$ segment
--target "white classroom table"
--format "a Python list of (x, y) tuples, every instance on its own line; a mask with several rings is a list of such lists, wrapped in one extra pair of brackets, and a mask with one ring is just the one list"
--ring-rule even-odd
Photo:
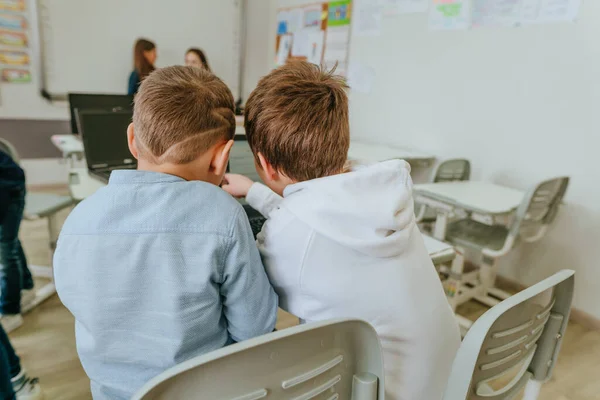
[(444, 240), (445, 236), (448, 215), (457, 209), (463, 210), (472, 214), (472, 218), (484, 223), (492, 224), (498, 218), (509, 216), (516, 211), (523, 200), (525, 193), (519, 190), (487, 182), (469, 181), (453, 182), (418, 184), (414, 185), (415, 201), (430, 207), (437, 211), (437, 216), (434, 235), (437, 239)]
[(433, 155), (415, 150), (393, 146), (363, 143), (359, 141), (351, 141), (348, 155), (349, 159), (361, 162), (380, 162), (395, 159), (401, 159), (405, 160), (414, 166), (430, 167), (436, 159)]
[(68, 159), (79, 159), (83, 158), (84, 153), (84, 149), (83, 144), (79, 137), (71, 134), (69, 135), (52, 135), (51, 140), (52, 144), (62, 152), (63, 158)]
[[(69, 187), (73, 198), (77, 201), (81, 201), (95, 193), (99, 189), (105, 186), (103, 182), (89, 175), (87, 168), (72, 168), (69, 173)], [(454, 249), (451, 245), (427, 236), (423, 235), (424, 241), (430, 255), (434, 264), (437, 265), (450, 263), (456, 257), (456, 253)]]

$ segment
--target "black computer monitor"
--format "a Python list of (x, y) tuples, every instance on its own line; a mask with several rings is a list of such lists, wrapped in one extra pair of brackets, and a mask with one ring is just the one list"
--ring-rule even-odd
[(117, 94), (101, 94), (79, 93), (69, 93), (69, 99), (71, 118), (71, 129), (73, 134), (78, 134), (79, 132), (77, 125), (75, 110), (98, 109), (110, 109), (119, 108), (125, 110), (133, 110), (133, 96)]
[(88, 168), (93, 169), (99, 166), (106, 167), (134, 164), (135, 160), (129, 150), (127, 139), (127, 129), (132, 119), (132, 110), (103, 110), (89, 109), (76, 112), (76, 119), (82, 135)]

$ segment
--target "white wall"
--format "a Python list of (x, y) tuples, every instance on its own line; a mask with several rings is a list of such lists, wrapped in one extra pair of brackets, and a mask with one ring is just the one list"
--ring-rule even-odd
[(600, 246), (596, 245), (600, 236), (600, 194), (596, 150), (599, 146), (600, 114), (595, 109), (600, 103), (600, 83), (596, 77), (600, 68), (600, 48), (597, 44), (600, 24), (600, 2), (584, 2), (579, 21), (572, 23), (514, 28), (481, 29), (464, 32), (428, 32), (426, 15), (390, 17), (386, 19), (382, 38), (352, 38), (351, 58), (376, 68), (376, 82), (371, 94), (351, 94), (352, 135), (365, 140), (414, 147), (436, 154), (439, 158), (466, 157), (473, 162), (473, 179), (489, 180), (525, 190), (545, 178), (563, 175), (571, 176), (571, 184), (556, 224), (548, 236), (538, 243), (522, 245), (516, 253), (502, 263), (504, 275), (530, 285), (565, 267), (577, 270), (575, 306), (600, 319), (600, 267)]
[[(61, 120), (68, 119), (68, 108), (66, 103), (53, 105), (42, 98), (39, 93), (40, 92), (38, 79), (35, 72), (35, 66), (39, 65), (40, 60), (38, 60), (33, 50), (37, 45), (35, 34), (31, 29), (29, 33), (31, 45), (30, 55), (32, 60), (33, 81), (31, 83), (19, 84), (14, 84), (0, 83), (0, 119), (40, 119)], [(32, 14), (32, 6), (36, 0), (28, 0), (28, 8), (27, 17), (33, 24), (35, 21)]]
[[(127, 80), (132, 68), (132, 47), (137, 37), (148, 37), (157, 43), (159, 57), (156, 65), (163, 66), (183, 63), (185, 50), (190, 47), (200, 47), (206, 51), (212, 68), (229, 86), (237, 97), (239, 78), (239, 49), (237, 45), (239, 30), (239, 15), (238, 0), (189, 2), (185, 0), (165, 2), (146, 2), (140, 0), (123, 3), (115, 0), (100, 2), (92, 0), (39, 0), (42, 25), (46, 69), (47, 89), (54, 94), (65, 94), (70, 91), (125, 93), (127, 88)], [(69, 119), (67, 103), (50, 104), (39, 95), (40, 87), (37, 77), (37, 68), (41, 61), (33, 57), (34, 82), (27, 84), (0, 84), (0, 118), (53, 119)], [(37, 0), (29, 0), (29, 20), (35, 25), (33, 6)], [(30, 37), (32, 49), (38, 46), (36, 33), (31, 28)]]
[(246, 24), (245, 63), (243, 75), (243, 100), (245, 102), (261, 77), (268, 73), (274, 64), (275, 45), (274, 24), (276, 18), (277, 0), (246, 0)]
[[(431, 32), (427, 30), (427, 16), (423, 14), (385, 17), (383, 36), (375, 38), (353, 37), (351, 45), (351, 60), (365, 63), (377, 71), (372, 94), (351, 93), (351, 128), (353, 137), (374, 142), (412, 147), (433, 153), (440, 158), (467, 157), (473, 162), (473, 179), (486, 180), (525, 189), (548, 177), (567, 175), (572, 178), (565, 202), (553, 228), (543, 240), (534, 244), (524, 244), (502, 263), (502, 274), (525, 284), (532, 284), (563, 268), (576, 269), (575, 307), (600, 319), (600, 247), (597, 243), (600, 237), (600, 174), (596, 153), (599, 146), (600, 114), (595, 108), (600, 104), (600, 47), (596, 44), (600, 29), (600, 2), (589, 1), (583, 3), (580, 19), (575, 23), (509, 28), (480, 29), (463, 32)], [(269, 37), (274, 37), (276, 2), (272, 7)], [(267, 60), (274, 59), (274, 45), (268, 39)]]
[(69, 118), (68, 106), (67, 102), (51, 104), (40, 96), (37, 84), (34, 76), (34, 82), (25, 84), (0, 84), (0, 118), (13, 119), (32, 119), (55, 120), (65, 120)]

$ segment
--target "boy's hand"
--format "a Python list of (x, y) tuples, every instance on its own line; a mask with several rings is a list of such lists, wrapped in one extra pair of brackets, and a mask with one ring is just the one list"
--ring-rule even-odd
[(242, 175), (236, 174), (225, 174), (223, 182), (221, 186), (224, 191), (237, 198), (247, 197), (246, 196), (251, 187), (254, 183), (252, 180)]

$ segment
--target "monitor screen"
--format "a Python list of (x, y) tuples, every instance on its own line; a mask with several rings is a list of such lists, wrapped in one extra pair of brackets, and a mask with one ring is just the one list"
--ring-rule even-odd
[(73, 93), (69, 93), (69, 100), (71, 116), (71, 125), (72, 133), (77, 134), (79, 133), (76, 120), (75, 110), (98, 109), (106, 109), (121, 108), (125, 110), (129, 110), (133, 108), (133, 96), (128, 95), (110, 94), (95, 94)]
[(81, 130), (87, 162), (90, 168), (101, 166), (116, 166), (130, 163), (132, 164), (136, 161), (129, 150), (127, 140), (127, 129), (132, 119), (132, 111), (85, 110), (77, 112), (78, 123)]

